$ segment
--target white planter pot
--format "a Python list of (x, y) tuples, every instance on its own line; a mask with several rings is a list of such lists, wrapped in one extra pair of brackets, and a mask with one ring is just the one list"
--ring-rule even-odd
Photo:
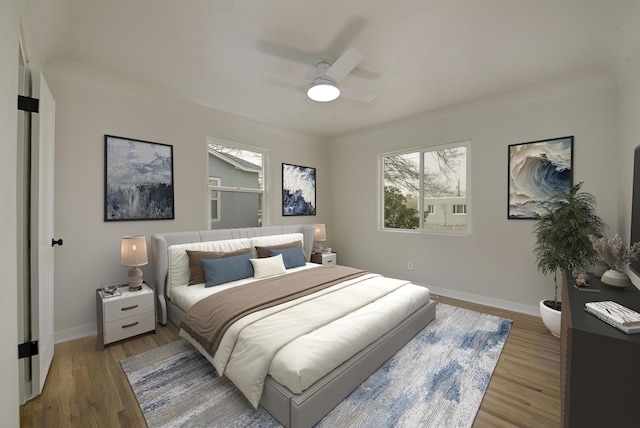
[(626, 273), (618, 270), (609, 269), (603, 273), (601, 278), (601, 282), (608, 285), (619, 288), (625, 288), (631, 285), (630, 279)]
[(541, 300), (539, 304), (541, 317), (544, 324), (554, 336), (560, 338), (561, 324), (561, 311), (554, 310), (548, 307), (544, 304), (544, 300)]

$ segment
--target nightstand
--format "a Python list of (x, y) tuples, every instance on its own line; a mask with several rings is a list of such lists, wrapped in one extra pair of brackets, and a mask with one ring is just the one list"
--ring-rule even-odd
[(97, 339), (97, 348), (102, 351), (106, 345), (147, 332), (155, 331), (156, 325), (154, 290), (147, 285), (143, 283), (141, 291), (129, 291), (128, 285), (120, 286), (120, 296), (104, 298), (101, 288), (96, 290), (97, 321), (98, 334)]
[(313, 263), (324, 265), (337, 265), (337, 253), (312, 253), (310, 261)]

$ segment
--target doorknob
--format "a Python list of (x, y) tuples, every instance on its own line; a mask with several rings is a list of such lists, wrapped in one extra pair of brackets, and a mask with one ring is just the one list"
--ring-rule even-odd
[(57, 239), (59, 240), (52, 239), (52, 247), (56, 245), (56, 244), (62, 246), (63, 244), (63, 239)]

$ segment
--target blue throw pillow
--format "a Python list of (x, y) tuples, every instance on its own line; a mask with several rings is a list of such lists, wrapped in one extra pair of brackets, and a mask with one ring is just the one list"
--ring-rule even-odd
[(250, 261), (251, 252), (245, 254), (226, 258), (212, 259), (201, 259), (200, 261), (206, 280), (205, 287), (211, 287), (217, 285), (244, 278), (253, 277), (254, 273), (253, 267)]
[(301, 246), (297, 246), (295, 247), (279, 249), (269, 249), (269, 257), (277, 256), (278, 254), (282, 254), (284, 264), (287, 269), (300, 266), (304, 266), (305, 262), (304, 257)]

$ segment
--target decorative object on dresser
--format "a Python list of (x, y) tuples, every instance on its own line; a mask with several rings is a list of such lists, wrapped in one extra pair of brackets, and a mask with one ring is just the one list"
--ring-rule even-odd
[(637, 389), (640, 384), (640, 371), (637, 366), (640, 359), (640, 334), (626, 334), (594, 316), (585, 310), (585, 304), (595, 301), (613, 301), (636, 312), (640, 312), (640, 291), (634, 287), (620, 289), (604, 285), (596, 276), (591, 276), (589, 287), (600, 291), (596, 293), (583, 293), (581, 288), (571, 287), (563, 287), (562, 321), (560, 371), (562, 428), (600, 427), (635, 428), (639, 426), (640, 412)]
[(111, 221), (174, 219), (174, 202), (172, 146), (163, 144), (105, 135), (105, 204), (104, 221)]
[(640, 313), (639, 313), (628, 308), (613, 301), (598, 301), (596, 302), (589, 302), (585, 303), (585, 310), (605, 322), (622, 331), (627, 334), (631, 334), (640, 333)]
[(313, 253), (320, 253), (324, 250), (321, 242), (326, 240), (326, 229), (325, 224), (315, 224), (314, 237)]
[(609, 269), (602, 274), (601, 281), (608, 285), (621, 288), (626, 288), (632, 284), (627, 274), (622, 270), (624, 265), (626, 265), (633, 261), (637, 260), (640, 253), (640, 243), (636, 242), (630, 246), (623, 242), (620, 236), (617, 234), (612, 238), (589, 236), (590, 241), (601, 260), (607, 264)]
[(289, 216), (316, 215), (316, 168), (282, 163), (282, 216)]
[(139, 267), (148, 264), (146, 241), (145, 236), (125, 236), (122, 238), (121, 251), (121, 266), (132, 267), (128, 272), (128, 282), (130, 291), (136, 291), (142, 289), (143, 278), (143, 274)]
[(104, 288), (110, 287), (106, 285), (96, 290), (97, 328), (97, 348), (100, 350), (104, 349), (105, 345), (151, 331), (155, 331), (155, 291), (143, 283), (139, 291), (131, 292), (125, 284), (119, 287), (118, 295), (109, 296), (105, 294)]
[(523, 143), (508, 145), (508, 219), (538, 219), (546, 213), (548, 204), (558, 191), (568, 192), (573, 184), (572, 172), (573, 168), (573, 136)]
[(538, 271), (545, 275), (553, 272), (555, 291), (553, 300), (541, 300), (539, 305), (543, 322), (555, 337), (560, 337), (560, 319), (561, 303), (558, 299), (558, 287), (557, 274), (558, 270), (564, 272), (563, 277), (575, 270), (579, 272), (584, 271), (597, 259), (597, 253), (590, 241), (589, 235), (601, 237), (606, 227), (605, 223), (597, 216), (595, 197), (589, 193), (581, 192), (582, 182), (573, 186), (566, 192), (561, 191), (555, 194), (548, 203), (547, 212), (536, 221), (533, 229), (536, 239), (534, 250)]

